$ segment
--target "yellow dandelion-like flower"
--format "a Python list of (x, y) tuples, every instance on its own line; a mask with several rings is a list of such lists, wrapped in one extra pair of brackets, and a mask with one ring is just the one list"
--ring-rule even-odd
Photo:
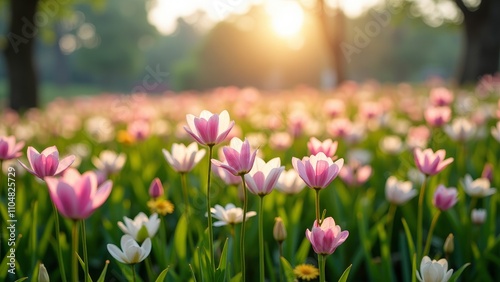
[(300, 264), (295, 267), (293, 271), (297, 278), (309, 281), (315, 279), (319, 276), (319, 269), (314, 266), (315, 265), (307, 264)]
[(174, 209), (174, 205), (169, 201), (164, 199), (158, 198), (150, 200), (147, 203), (147, 205), (150, 209), (152, 213), (156, 212), (157, 213), (164, 216), (164, 215), (173, 213)]
[(131, 144), (135, 142), (135, 141), (134, 137), (125, 130), (119, 130), (117, 134), (117, 141), (120, 143), (127, 144)]

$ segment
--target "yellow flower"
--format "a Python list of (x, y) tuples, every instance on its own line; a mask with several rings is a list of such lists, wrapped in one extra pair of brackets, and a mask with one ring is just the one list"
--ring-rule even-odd
[(135, 142), (135, 141), (134, 137), (125, 130), (119, 130), (117, 134), (117, 141), (120, 143), (127, 144), (131, 144)]
[(173, 213), (174, 209), (174, 205), (169, 201), (164, 199), (158, 198), (150, 200), (147, 203), (147, 205), (151, 210), (152, 213), (157, 213), (164, 216), (164, 215)]
[(297, 278), (309, 281), (315, 279), (319, 276), (319, 269), (314, 266), (315, 265), (307, 264), (300, 264), (295, 267), (293, 271)]

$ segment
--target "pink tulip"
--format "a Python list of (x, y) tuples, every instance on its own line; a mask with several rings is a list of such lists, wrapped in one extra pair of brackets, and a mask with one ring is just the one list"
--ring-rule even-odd
[(0, 160), (6, 160), (13, 159), (17, 158), (23, 154), (19, 151), (24, 147), (25, 142), (21, 141), (17, 143), (16, 144), (16, 140), (15, 136), (4, 136), (0, 137)]
[(443, 87), (436, 87), (438, 88), (433, 88), (430, 93), (430, 100), (432, 105), (437, 107), (442, 106), (448, 106), (453, 102), (454, 96), (453, 98), (453, 93), (449, 90)]
[(159, 178), (155, 178), (151, 183), (149, 189), (149, 194), (151, 198), (156, 198), (161, 197), (164, 193), (164, 189), (161, 182)]
[(227, 111), (225, 110), (220, 113), (220, 115), (212, 113), (206, 110), (203, 110), (198, 118), (193, 115), (189, 114), (185, 117), (189, 126), (184, 126), (185, 131), (195, 139), (199, 144), (203, 145), (212, 146), (221, 143), (227, 136), (235, 124), (234, 121), (230, 121), (229, 115)]
[(322, 152), (328, 157), (336, 159), (336, 157), (334, 158), (336, 151), (337, 151), (338, 143), (337, 141), (333, 142), (331, 139), (327, 139), (322, 142), (316, 138), (312, 136), (307, 144), (309, 152), (311, 155), (315, 155), (319, 153), (320, 152)]
[(433, 202), (434, 206), (443, 211), (447, 210), (454, 206), (457, 203), (458, 199), (457, 197), (458, 193), (456, 188), (452, 187), (447, 189), (444, 185), (439, 185), (434, 194)]
[(349, 235), (349, 231), (341, 231), (340, 225), (336, 225), (334, 219), (331, 217), (326, 217), (323, 221), (319, 227), (317, 221), (315, 221), (311, 232), (308, 228), (306, 231), (306, 237), (310, 242), (314, 250), (318, 254), (325, 255), (329, 255), (333, 253), (339, 245), (340, 246), (346, 240)]
[(276, 185), (279, 178), (284, 169), (284, 166), (281, 166), (281, 162), (279, 158), (275, 158), (266, 163), (265, 161), (258, 157), (255, 160), (254, 165), (250, 172), (244, 176), (247, 187), (251, 193), (256, 195), (263, 196), (271, 193), (273, 189)]
[(60, 174), (70, 166), (75, 160), (75, 156), (71, 155), (59, 161), (59, 153), (56, 147), (52, 146), (45, 149), (40, 153), (37, 150), (30, 146), (27, 150), (27, 155), (30, 166), (29, 167), (22, 163), (21, 164), (27, 171), (43, 180), (47, 176), (56, 176)]
[(334, 162), (322, 152), (320, 152), (316, 155), (312, 155), (309, 157), (305, 157), (301, 160), (297, 158), (292, 158), (292, 163), (294, 168), (298, 173), (299, 175), (310, 188), (315, 189), (324, 189), (336, 178), (340, 171), (343, 165), (344, 161), (342, 158)]
[(223, 147), (223, 151), (225, 162), (213, 159), (211, 160), (214, 165), (221, 167), (225, 169), (231, 173), (236, 176), (240, 176), (248, 173), (252, 169), (255, 159), (257, 151), (255, 150), (252, 154), (250, 145), (247, 139), (243, 141), (235, 136), (230, 142), (230, 145)]
[(430, 148), (423, 150), (419, 148), (415, 148), (414, 153), (414, 159), (417, 167), (423, 174), (430, 175), (434, 175), (442, 171), (448, 165), (453, 162), (453, 158), (445, 159), (446, 151), (443, 149), (439, 150), (434, 153)]
[(339, 177), (349, 186), (358, 186), (364, 184), (368, 180), (372, 173), (372, 169), (370, 165), (366, 165), (362, 166), (357, 162), (349, 162), (348, 166), (343, 166), (339, 173)]
[(241, 183), (241, 178), (240, 176), (236, 176), (231, 173), (225, 169), (221, 167), (217, 166), (212, 163), (212, 165), (211, 163), (213, 173), (222, 180), (225, 184), (230, 185), (237, 185)]
[(88, 218), (94, 211), (104, 203), (110, 194), (112, 187), (112, 182), (109, 180), (100, 186), (97, 185), (97, 176), (93, 171), (89, 171), (81, 175), (76, 169), (71, 168), (65, 171), (61, 178), (47, 177), (45, 179), (49, 189), (50, 196), (58, 211), (65, 217), (76, 220)]
[(436, 127), (439, 127), (449, 122), (451, 118), (451, 109), (448, 107), (429, 107), (425, 112), (425, 119), (429, 125)]

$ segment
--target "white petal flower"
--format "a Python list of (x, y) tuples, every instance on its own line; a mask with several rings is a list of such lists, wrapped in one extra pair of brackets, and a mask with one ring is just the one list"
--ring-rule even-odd
[(109, 244), (108, 243), (107, 248), (110, 254), (117, 260), (122, 263), (127, 264), (135, 264), (140, 262), (144, 260), (148, 256), (151, 251), (151, 241), (148, 237), (141, 246), (129, 235), (123, 235), (121, 239), (121, 249), (116, 246), (117, 245)]
[(386, 199), (390, 202), (397, 205), (401, 205), (405, 203), (417, 195), (417, 191), (412, 187), (412, 183), (409, 181), (398, 181), (393, 175), (387, 179), (385, 189)]
[(422, 282), (447, 282), (451, 277), (453, 273), (453, 269), (448, 270), (448, 264), (446, 259), (441, 259), (437, 261), (436, 260), (432, 260), (426, 255), (421, 262), (420, 268), (420, 272), (417, 271), (417, 279)]
[(301, 179), (299, 175), (294, 169), (291, 169), (287, 171), (283, 171), (279, 178), (277, 183), (276, 185), (276, 189), (284, 193), (289, 194), (296, 194), (303, 190), (306, 186), (305, 182)]
[(172, 166), (175, 171), (182, 173), (186, 173), (192, 170), (200, 161), (204, 156), (207, 150), (203, 149), (199, 150), (196, 142), (193, 142), (186, 147), (184, 144), (178, 144), (176, 143), (172, 144), (172, 148), (170, 152), (164, 149), (162, 150), (166, 160)]
[(122, 169), (125, 163), (126, 159), (126, 155), (123, 153), (117, 154), (116, 152), (105, 150), (100, 153), (99, 158), (95, 157), (92, 158), (92, 162), (97, 169), (104, 172), (109, 175), (110, 174), (118, 172)]
[(472, 197), (477, 197), (481, 198), (493, 195), (495, 192), (496, 194), (496, 189), (490, 187), (490, 181), (486, 178), (480, 178), (473, 180), (471, 176), (467, 174), (464, 179), (464, 189), (467, 194)]
[[(235, 204), (230, 203), (223, 207), (219, 205), (215, 205), (215, 208), (211, 208), (211, 212), (213, 217), (219, 220), (212, 224), (217, 227), (227, 225), (232, 225), (243, 222), (243, 209), (235, 207)], [(256, 211), (251, 211), (246, 213), (246, 220), (256, 215)]]
[(125, 234), (128, 234), (133, 237), (135, 241), (141, 242), (145, 240), (146, 238), (150, 238), (154, 236), (158, 230), (160, 225), (160, 220), (156, 213), (152, 214), (149, 218), (141, 211), (133, 220), (129, 218), (124, 217), (125, 224), (121, 222), (117, 222), (119, 227)]

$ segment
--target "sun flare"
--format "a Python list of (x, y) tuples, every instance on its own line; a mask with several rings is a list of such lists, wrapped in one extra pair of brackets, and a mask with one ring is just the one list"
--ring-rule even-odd
[(304, 19), (304, 12), (302, 8), (299, 4), (295, 2), (285, 1), (274, 1), (265, 8), (270, 16), (271, 20), (272, 29), (277, 35), (285, 38), (289, 38), (294, 36), (298, 34), (301, 30), (303, 25)]

